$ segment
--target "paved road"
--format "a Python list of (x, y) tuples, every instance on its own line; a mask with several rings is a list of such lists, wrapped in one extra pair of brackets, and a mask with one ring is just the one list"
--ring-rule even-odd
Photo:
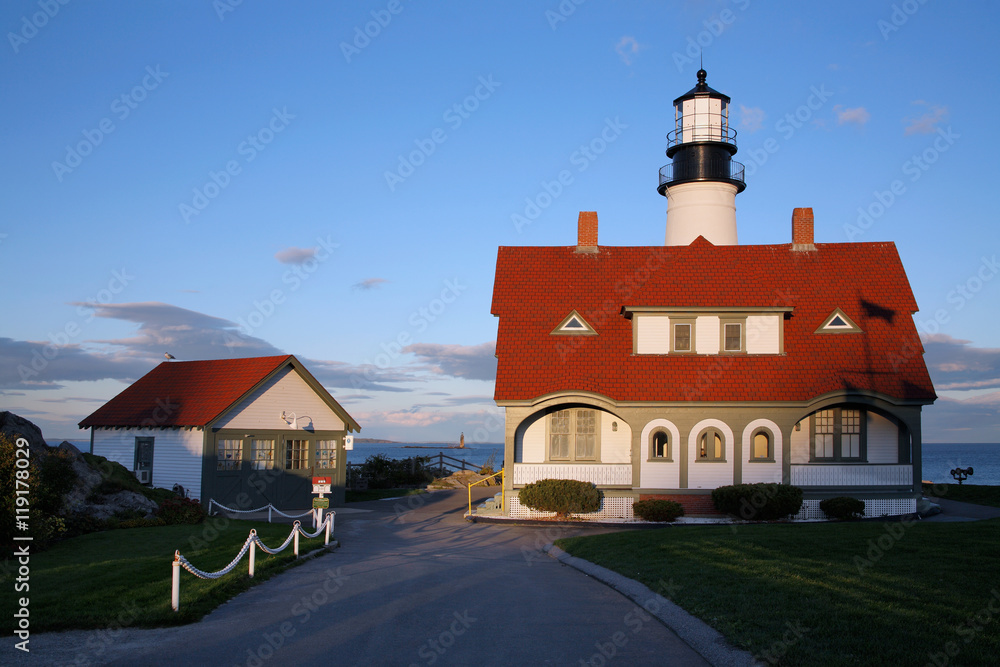
[(535, 665), (703, 665), (708, 664), (671, 631), (621, 595), (597, 581), (542, 554), (540, 548), (553, 539), (593, 528), (541, 528), (468, 523), (463, 519), (465, 492), (441, 492), (402, 500), (360, 504), (356, 507), (373, 511), (339, 514), (336, 533), (342, 548), (289, 571), (231, 600), (197, 624), (177, 628), (123, 631), (110, 642), (96, 641), (94, 632), (52, 633), (32, 636), (30, 662), (13, 655), (8, 643), (0, 652), (3, 664), (228, 665)]

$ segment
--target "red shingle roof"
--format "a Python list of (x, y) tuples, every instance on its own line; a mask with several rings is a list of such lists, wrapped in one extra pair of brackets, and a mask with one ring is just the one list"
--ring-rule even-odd
[(270, 374), (294, 357), (290, 355), (235, 359), (163, 362), (78, 424), (82, 428), (108, 426), (205, 426), (225, 411)]
[[(793, 252), (790, 245), (714, 246), (701, 237), (689, 246), (655, 247), (600, 247), (598, 254), (576, 253), (574, 247), (500, 247), (491, 312), (498, 317), (496, 401), (530, 400), (555, 391), (594, 392), (618, 401), (807, 401), (834, 390), (867, 390), (903, 400), (927, 403), (935, 397), (912, 316), (917, 307), (894, 243), (817, 244), (814, 252)], [(633, 355), (632, 322), (620, 313), (623, 307), (793, 307), (784, 324), (784, 355)], [(549, 333), (575, 308), (597, 332), (597, 336), (559, 336)], [(819, 334), (813, 333), (838, 306), (862, 329), (863, 333)]]

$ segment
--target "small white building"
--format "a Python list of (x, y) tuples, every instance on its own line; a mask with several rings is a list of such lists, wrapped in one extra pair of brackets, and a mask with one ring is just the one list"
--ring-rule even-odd
[(361, 428), (293, 355), (268, 357), (194, 361), (167, 361), (159, 365), (78, 424), (91, 430), (90, 452), (126, 466), (143, 484), (170, 489), (177, 483), (206, 506), (210, 498), (233, 509), (249, 509), (270, 503), (279, 508), (308, 508), (311, 497), (311, 476), (332, 476), (332, 503), (343, 503), (346, 478), (345, 435)]

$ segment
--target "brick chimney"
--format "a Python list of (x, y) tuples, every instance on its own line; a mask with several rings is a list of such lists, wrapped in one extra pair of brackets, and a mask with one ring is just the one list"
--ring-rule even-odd
[(594, 253), (598, 252), (598, 217), (596, 212), (590, 211), (583, 211), (579, 213), (578, 224), (578, 241), (576, 252), (581, 253)]
[(814, 217), (812, 208), (794, 208), (792, 218), (792, 251), (811, 251), (816, 250), (814, 243)]

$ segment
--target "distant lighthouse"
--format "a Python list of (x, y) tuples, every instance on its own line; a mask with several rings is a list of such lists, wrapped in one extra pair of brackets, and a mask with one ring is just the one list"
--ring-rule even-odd
[(688, 245), (700, 235), (715, 245), (737, 245), (735, 195), (745, 189), (744, 165), (731, 158), (737, 152), (736, 133), (729, 125), (730, 98), (706, 85), (707, 72), (701, 68), (697, 73), (698, 82), (694, 88), (674, 100), (675, 129), (667, 135), (667, 157), (673, 161), (660, 169), (658, 192), (668, 199), (665, 245)]

